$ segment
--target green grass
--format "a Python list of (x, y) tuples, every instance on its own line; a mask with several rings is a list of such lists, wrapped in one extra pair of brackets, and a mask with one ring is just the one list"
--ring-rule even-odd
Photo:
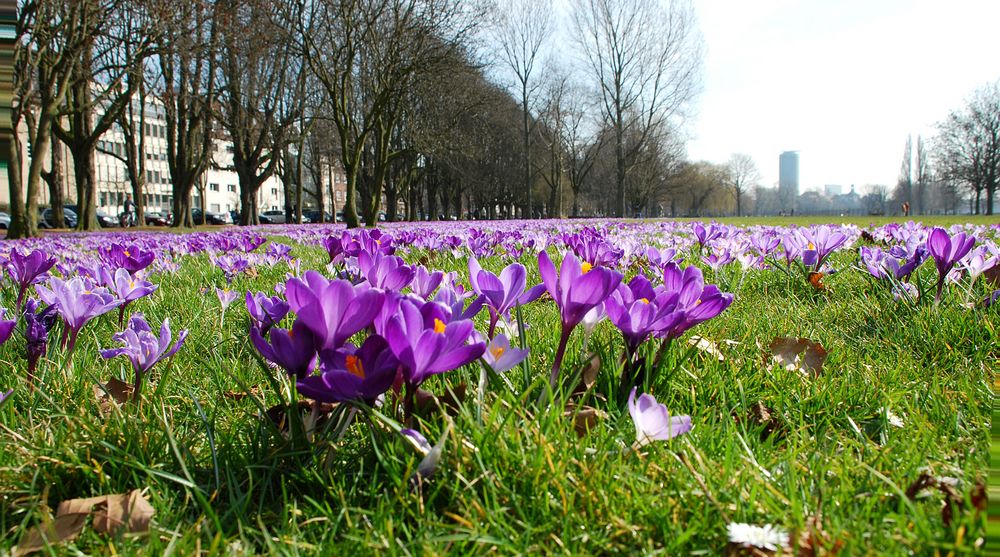
[[(478, 370), (464, 369), (432, 379), (424, 387), (438, 394), (466, 382), (472, 394), (456, 416), (437, 475), (416, 488), (409, 480), (421, 458), (395, 434), (371, 419), (357, 419), (341, 439), (329, 431), (308, 444), (287, 441), (260, 412), (287, 399), (289, 385), (262, 365), (246, 338), (247, 316), (240, 299), (230, 307), (222, 324), (215, 292), (200, 294), (201, 287), (223, 284), (222, 275), (202, 256), (187, 259), (178, 273), (154, 278), (161, 290), (135, 306), (154, 322), (168, 316), (175, 329), (190, 328), (189, 340), (175, 358), (156, 367), (141, 404), (102, 411), (91, 389), (112, 376), (130, 380), (125, 358), (103, 361), (97, 349), (110, 347), (115, 321), (109, 315), (84, 328), (71, 367), (56, 359), (45, 364), (40, 388), (30, 392), (23, 383), (23, 341), (16, 337), (0, 349), (0, 386), (17, 388), (12, 400), (0, 409), (0, 553), (8, 551), (63, 500), (145, 488), (157, 512), (150, 535), (104, 537), (87, 528), (78, 540), (52, 549), (52, 553), (190, 554), (609, 554), (716, 555), (724, 552), (728, 522), (772, 523), (797, 532), (819, 515), (827, 549), (842, 543), (842, 554), (973, 553), (985, 531), (986, 516), (965, 509), (947, 526), (941, 519), (942, 496), (935, 492), (912, 501), (902, 495), (923, 470), (960, 479), (960, 493), (968, 494), (988, 469), (993, 374), (999, 357), (997, 309), (969, 311), (958, 306), (959, 290), (940, 306), (899, 304), (857, 272), (845, 271), (824, 279), (831, 290), (821, 294), (776, 272), (752, 272), (744, 278), (719, 277), (738, 294), (729, 311), (692, 331), (712, 340), (735, 340), (722, 362), (698, 352), (683, 359), (684, 344), (673, 346), (668, 368), (651, 390), (672, 412), (692, 415), (692, 433), (636, 451), (623, 451), (635, 438), (628, 411), (591, 393), (584, 401), (607, 413), (586, 436), (578, 437), (561, 407), (535, 407), (536, 393), (523, 393), (526, 383), (547, 375), (558, 335), (558, 315), (551, 300), (523, 307), (531, 375), (517, 368), (508, 373), (515, 390), (492, 383), (479, 419), (474, 396)], [(774, 336), (804, 336), (823, 343), (830, 355), (818, 379), (765, 366), (764, 350)], [(598, 327), (584, 351), (581, 331), (573, 333), (563, 375), (581, 366), (591, 351), (604, 356), (597, 391), (615, 382), (622, 341), (607, 321)], [(237, 278), (233, 288), (270, 291), (287, 270), (282, 266)], [(765, 439), (763, 425), (749, 418), (758, 402), (769, 407), (778, 429)], [(295, 246), (304, 268), (321, 268), (327, 257), (317, 248)], [(432, 443), (445, 428), (446, 417), (432, 413), (418, 426)], [(464, 260), (432, 255), (431, 266), (466, 274)], [(903, 417), (902, 429), (887, 424), (884, 407)], [(535, 260), (526, 256), (530, 285), (539, 282)], [(835, 266), (847, 268), (853, 256), (847, 252), (834, 258)], [(490, 257), (483, 266), (498, 271), (504, 262)], [(239, 400), (224, 394), (249, 390), (253, 395)], [(6, 288), (2, 305), (10, 307), (12, 291)], [(928, 279), (934, 266), (920, 269)]]

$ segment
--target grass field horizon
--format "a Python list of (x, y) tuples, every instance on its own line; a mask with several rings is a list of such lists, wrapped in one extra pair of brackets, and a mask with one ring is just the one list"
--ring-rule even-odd
[[(110, 265), (97, 248), (154, 253), (150, 270), (129, 272), (159, 288), (129, 304), (124, 318), (141, 311), (155, 332), (167, 317), (174, 336), (187, 329), (185, 345), (149, 370), (139, 402), (114, 403), (100, 388), (112, 379), (133, 383), (128, 359), (102, 357), (100, 350), (117, 347), (118, 311), (103, 314), (83, 327), (71, 356), (58, 346), (63, 325), (54, 326), (32, 389), (26, 378), (24, 322), (15, 312), (18, 287), (9, 275), (0, 289), (0, 305), (16, 323), (13, 335), (0, 349), (0, 393), (14, 389), (0, 407), (0, 553), (13, 551), (55, 519), (60, 501), (140, 491), (155, 511), (147, 533), (100, 533), (88, 513), (76, 538), (38, 547), (46, 553), (190, 554), (543, 554), (784, 555), (974, 553), (982, 550), (987, 524), (981, 496), (988, 472), (993, 376), (1000, 351), (994, 277), (963, 259), (934, 303), (938, 271), (930, 255), (905, 279), (877, 279), (859, 258), (859, 248), (915, 250), (929, 245), (931, 229), (890, 223), (922, 222), (955, 239), (960, 224), (987, 257), (995, 257), (997, 226), (992, 217), (823, 217), (846, 241), (816, 263), (808, 253), (789, 263), (781, 250), (806, 249), (827, 236), (814, 227), (800, 249), (792, 226), (820, 224), (810, 217), (691, 220), (398, 223), (383, 228), (383, 237), (330, 225), (214, 228), (176, 235), (109, 231), (94, 235), (51, 233), (39, 240), (0, 243), (0, 256), (35, 248), (58, 258), (55, 277), (79, 276), (82, 268)], [(538, 253), (544, 249), (561, 274), (565, 257), (585, 262), (582, 273), (620, 273), (625, 285), (640, 273), (662, 288), (672, 261), (699, 267), (706, 283), (734, 296), (726, 309), (666, 344), (648, 338), (629, 359), (620, 329), (607, 319), (569, 334), (556, 391), (545, 390), (560, 344), (560, 303), (550, 295), (514, 308), (510, 325), (496, 329), (530, 353), (521, 365), (497, 374), (478, 361), (427, 378), (417, 410), (408, 412), (405, 387), (374, 405), (356, 402), (294, 412), (307, 399), (281, 368), (270, 365), (250, 337), (254, 325), (243, 298), (246, 292), (274, 295), (308, 270), (373, 283), (346, 240), (378, 253), (392, 245), (405, 264), (451, 273), (464, 291), (471, 291), (469, 260), (474, 254), (485, 271), (498, 274), (514, 262), (524, 266), (527, 288), (543, 282)], [(642, 387), (675, 416), (690, 416), (691, 431), (637, 447), (636, 428), (619, 386), (623, 370), (632, 366), (651, 374)], [(786, 536), (775, 548), (733, 542), (733, 524), (772, 525)], [(405, 425), (441, 448), (436, 464), (399, 429)], [(768, 228), (782, 246), (756, 260), (771, 234), (754, 239), (746, 226)], [(807, 350), (790, 356), (773, 347), (778, 338), (809, 341)], [(492, 319), (485, 309), (472, 318), (479, 335), (488, 336)], [(350, 337), (355, 344), (383, 330), (377, 321)], [(278, 320), (288, 328), (308, 310)], [(219, 302), (229, 291), (239, 294), (226, 309)], [(339, 253), (322, 242), (336, 237)]]

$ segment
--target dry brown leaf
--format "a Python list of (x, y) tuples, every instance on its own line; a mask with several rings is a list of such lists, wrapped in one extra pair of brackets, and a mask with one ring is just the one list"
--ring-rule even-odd
[(771, 361), (790, 371), (798, 371), (804, 375), (818, 377), (828, 354), (825, 348), (817, 342), (805, 338), (785, 337), (775, 337), (769, 345)]
[(77, 515), (60, 516), (52, 520), (46, 519), (44, 523), (29, 530), (25, 535), (15, 552), (17, 556), (29, 555), (52, 545), (75, 539), (82, 531), (87, 519), (87, 515)]
[(112, 534), (124, 526), (129, 533), (147, 532), (155, 510), (142, 494), (140, 490), (133, 490), (126, 494), (108, 495), (106, 505), (97, 508), (94, 519), (94, 527), (96, 532)]
[(818, 511), (807, 519), (805, 528), (793, 537), (796, 541), (798, 557), (816, 557), (822, 555), (836, 556), (841, 552), (845, 544), (844, 533), (837, 537), (830, 535), (823, 527), (822, 513)]
[(414, 409), (415, 413), (423, 417), (429, 417), (439, 413), (442, 409), (450, 415), (454, 416), (458, 414), (467, 396), (467, 387), (465, 383), (460, 384), (447, 390), (443, 395), (437, 396), (430, 392), (419, 388), (414, 396)]
[(17, 555), (27, 555), (41, 550), (50, 545), (73, 540), (81, 533), (88, 519), (93, 515), (93, 528), (97, 533), (113, 534), (124, 527), (127, 533), (139, 533), (148, 532), (151, 520), (156, 511), (145, 498), (140, 490), (133, 490), (127, 493), (67, 500), (60, 503), (54, 520), (47, 520), (42, 524), (28, 532), (17, 549)]
[(819, 272), (810, 272), (808, 275), (808, 281), (816, 290), (821, 291), (827, 291), (828, 287), (824, 284), (823, 284), (822, 280), (826, 274)]
[(589, 358), (580, 370), (580, 380), (570, 395), (579, 395), (585, 393), (592, 387), (596, 380), (601, 367), (602, 361), (599, 355), (595, 353), (591, 353)]
[(783, 436), (784, 428), (784, 424), (780, 419), (775, 416), (774, 410), (762, 401), (758, 401), (750, 407), (748, 415), (749, 421), (758, 425), (763, 426), (760, 436), (761, 441), (767, 440), (770, 436), (777, 433), (779, 438)]
[(262, 398), (262, 392), (259, 386), (255, 386), (250, 389), (249, 393), (246, 391), (229, 390), (222, 393), (223, 397), (231, 400), (240, 401), (251, 395), (259, 399)]
[(693, 335), (688, 341), (688, 343), (703, 352), (715, 358), (719, 361), (725, 361), (725, 356), (719, 349), (718, 344), (713, 341), (697, 335)]
[(95, 392), (98, 396), (98, 399), (105, 398), (109, 396), (119, 404), (124, 404), (133, 398), (133, 385), (124, 382), (116, 378), (111, 378), (103, 387), (95, 385)]
[(576, 406), (572, 404), (568, 404), (564, 412), (564, 416), (573, 419), (574, 429), (579, 437), (584, 437), (590, 430), (594, 429), (600, 420), (607, 418), (607, 414), (601, 410), (588, 406)]

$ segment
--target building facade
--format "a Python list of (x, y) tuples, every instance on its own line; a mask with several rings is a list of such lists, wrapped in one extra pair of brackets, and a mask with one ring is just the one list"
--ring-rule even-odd
[[(144, 202), (147, 211), (171, 212), (173, 200), (172, 183), (167, 162), (166, 119), (162, 103), (147, 102), (141, 131), (145, 169)], [(125, 163), (125, 137), (119, 125), (115, 124), (98, 141), (94, 158), (94, 169), (97, 186), (97, 209), (107, 214), (116, 215), (123, 211), (125, 196), (132, 192)], [(203, 188), (195, 187), (192, 192), (192, 207), (202, 208), (201, 188), (204, 190), (204, 207), (207, 212), (239, 211), (239, 179), (232, 167), (233, 144), (225, 136), (221, 135), (214, 140), (213, 162), (203, 177)], [(273, 175), (263, 184), (258, 193), (258, 207), (260, 211), (282, 209), (284, 205), (284, 193), (281, 181)], [(53, 147), (62, 150), (63, 170), (61, 181), (65, 203), (72, 204), (76, 202), (75, 181), (72, 170), (72, 155), (63, 143), (54, 140)], [(20, 131), (22, 150), (22, 179), (26, 181), (30, 162), (26, 128), (23, 123)], [(8, 207), (10, 202), (7, 172), (0, 174), (0, 206)], [(50, 203), (49, 190), (43, 182), (39, 194), (39, 205), (44, 206)], [(51, 169), (51, 153), (46, 153), (45, 170)], [(139, 111), (138, 101), (134, 101), (133, 110)]]

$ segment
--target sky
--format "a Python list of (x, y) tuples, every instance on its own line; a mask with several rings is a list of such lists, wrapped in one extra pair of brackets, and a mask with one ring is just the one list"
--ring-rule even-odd
[(935, 123), (944, 119), (950, 110), (959, 109), (975, 90), (1000, 78), (1000, 44), (996, 28), (1000, 19), (1000, 0), (693, 0), (704, 42), (703, 90), (687, 123), (691, 139), (687, 146), (689, 159), (723, 163), (734, 153), (746, 153), (755, 160), (765, 186), (778, 184), (778, 157), (782, 151), (799, 151), (800, 191), (821, 190), (826, 183), (842, 185), (846, 194), (852, 184), (863, 194), (867, 184), (896, 184), (908, 134), (932, 137)]

